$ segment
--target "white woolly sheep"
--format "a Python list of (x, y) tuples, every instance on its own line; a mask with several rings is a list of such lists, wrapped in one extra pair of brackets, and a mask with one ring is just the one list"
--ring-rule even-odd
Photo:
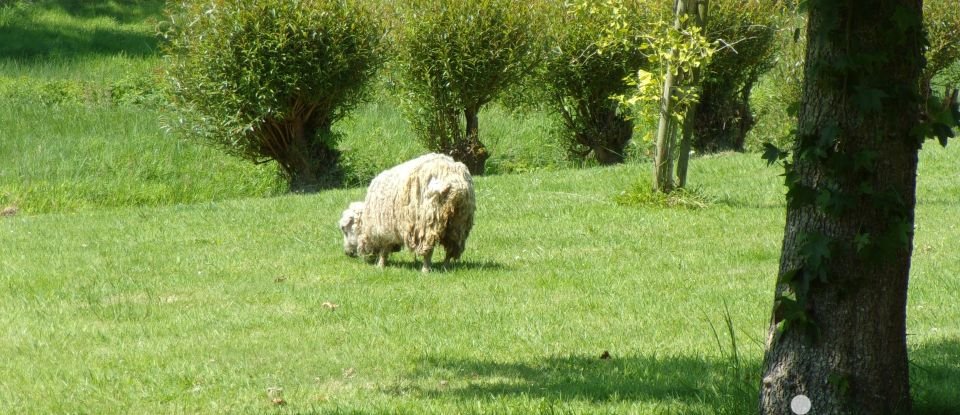
[(427, 154), (396, 166), (381, 173), (371, 182), (364, 202), (354, 202), (344, 211), (339, 223), (344, 239), (344, 251), (349, 256), (377, 256), (377, 266), (384, 267), (390, 253), (399, 251), (403, 245), (422, 258), (422, 272), (430, 272), (432, 253), (437, 244), (443, 245), (446, 255), (444, 265), (452, 259), (459, 259), (465, 248), (465, 243), (473, 224), (475, 208), (475, 196), (471, 177), (466, 166), (445, 155), (437, 154)]

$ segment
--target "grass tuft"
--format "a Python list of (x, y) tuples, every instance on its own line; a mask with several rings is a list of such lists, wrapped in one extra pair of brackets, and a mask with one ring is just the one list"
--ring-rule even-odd
[(675, 189), (669, 193), (655, 192), (649, 180), (640, 180), (627, 189), (618, 194), (615, 198), (617, 205), (652, 208), (678, 208), (695, 210), (709, 208), (715, 201), (699, 187)]

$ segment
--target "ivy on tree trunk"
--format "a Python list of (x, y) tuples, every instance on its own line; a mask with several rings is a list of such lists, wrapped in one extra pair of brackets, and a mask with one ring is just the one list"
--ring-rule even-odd
[(906, 302), (912, 247), (918, 153), (923, 137), (918, 136), (922, 108), (919, 88), (923, 57), (921, 0), (810, 0), (809, 7), (807, 58), (797, 137), (791, 162), (786, 163), (788, 209), (773, 312), (767, 343), (759, 404), (760, 414), (792, 414), (791, 401), (802, 394), (810, 399), (815, 414), (910, 414), (911, 408), (906, 340)]

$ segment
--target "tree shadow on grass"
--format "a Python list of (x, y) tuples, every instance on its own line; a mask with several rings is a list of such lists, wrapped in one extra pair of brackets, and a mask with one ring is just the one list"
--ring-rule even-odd
[[(414, 393), (433, 398), (453, 398), (472, 401), (511, 396), (570, 401), (575, 400), (598, 404), (626, 401), (655, 401), (659, 403), (673, 403), (685, 407), (709, 407), (712, 413), (725, 413), (738, 414), (756, 412), (760, 368), (759, 361), (742, 362), (737, 366), (731, 362), (692, 357), (618, 356), (602, 359), (598, 356), (552, 357), (514, 362), (508, 362), (430, 357), (423, 359), (417, 366), (411, 387), (399, 387), (394, 392), (399, 394)], [(434, 385), (433, 380), (443, 380)]]
[[(120, 21), (127, 20), (133, 21), (146, 19), (154, 13), (160, 13), (154, 9), (131, 6), (129, 10), (142, 10), (138, 12), (125, 12), (125, 7), (108, 7), (100, 2), (84, 2), (78, 1), (72, 6), (73, 2), (61, 2), (45, 1), (27, 7), (36, 8), (12, 20), (17, 23), (7, 25), (0, 33), (0, 58), (9, 58), (30, 60), (54, 57), (67, 58), (90, 55), (112, 55), (123, 54), (131, 56), (149, 56), (157, 53), (159, 42), (158, 37), (152, 33), (144, 33), (97, 26), (84, 27), (80, 29), (69, 25), (64, 26), (55, 22), (40, 24), (33, 23), (29, 15), (44, 9), (60, 9), (72, 15), (77, 13), (81, 17), (95, 17), (107, 15)], [(112, 16), (106, 10), (115, 10)], [(105, 14), (98, 14), (101, 8)], [(119, 3), (115, 1), (107, 4)]]
[(76, 0), (42, 0), (37, 3), (47, 8), (59, 8), (73, 16), (83, 18), (108, 17), (122, 24), (141, 22), (150, 18), (162, 16), (165, 5), (165, 0), (108, 0), (104, 1)]
[(920, 344), (910, 350), (911, 372), (911, 386), (914, 403), (914, 413), (918, 415), (953, 415), (960, 414), (960, 338), (944, 338)]

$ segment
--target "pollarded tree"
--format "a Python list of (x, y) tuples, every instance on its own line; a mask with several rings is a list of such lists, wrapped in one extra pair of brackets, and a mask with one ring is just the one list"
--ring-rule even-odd
[[(544, 79), (553, 107), (560, 115), (570, 154), (580, 160), (591, 154), (601, 164), (623, 163), (625, 156), (625, 148), (633, 136), (633, 120), (628, 110), (611, 97), (627, 93), (630, 88), (625, 79), (647, 65), (643, 36), (653, 29), (644, 24), (653, 20), (650, 4), (639, 2), (602, 1), (585, 1), (556, 3), (550, 28), (550, 47), (546, 55)], [(629, 24), (621, 26), (626, 32), (617, 33), (624, 38), (619, 42), (608, 42), (609, 21), (616, 19), (629, 20)]]
[(404, 109), (418, 137), (431, 150), (445, 153), (464, 163), (473, 174), (483, 174), (489, 153), (479, 137), (479, 111), (503, 90), (531, 72), (539, 60), (541, 47), (534, 13), (537, 3), (509, 0), (407, 0), (399, 2), (401, 14), (396, 30), (396, 55), (393, 63)]
[(753, 127), (754, 120), (750, 105), (750, 94), (759, 77), (773, 66), (776, 49), (776, 24), (783, 7), (779, 2), (767, 0), (711, 0), (705, 32), (708, 39), (719, 41), (718, 49), (702, 72), (700, 96), (693, 122), (693, 147), (701, 152), (712, 152), (726, 150), (743, 151), (747, 132)]
[(206, 139), (231, 153), (258, 162), (275, 160), (294, 191), (307, 191), (336, 184), (338, 175), (336, 135), (330, 128), (363, 98), (365, 86), (374, 75), (382, 60), (379, 47), (383, 31), (370, 13), (354, 0), (226, 0), (204, 1), (180, 1), (171, 6), (165, 36), (167, 40), (165, 74), (170, 84), (173, 116), (168, 126), (192, 136)]
[(906, 306), (914, 227), (918, 152), (927, 133), (937, 134), (943, 143), (960, 116), (955, 102), (924, 105), (921, 79), (924, 63), (921, 0), (809, 0), (808, 6), (808, 40), (798, 130), (791, 160), (786, 163), (787, 218), (760, 393), (760, 414), (792, 414), (791, 402), (802, 394), (811, 400), (816, 414), (911, 414), (906, 340)]

